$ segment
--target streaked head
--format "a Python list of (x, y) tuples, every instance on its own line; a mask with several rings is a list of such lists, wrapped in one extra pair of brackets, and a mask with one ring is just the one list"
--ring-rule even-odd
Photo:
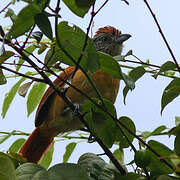
[(112, 56), (122, 55), (121, 54), (123, 45), (122, 45), (124, 41), (128, 40), (131, 36), (130, 34), (122, 34), (121, 31), (120, 31), (115, 28), (111, 26), (105, 26), (107, 27), (99, 28), (99, 29), (96, 33), (93, 39), (94, 44), (98, 52), (99, 51), (104, 52)]

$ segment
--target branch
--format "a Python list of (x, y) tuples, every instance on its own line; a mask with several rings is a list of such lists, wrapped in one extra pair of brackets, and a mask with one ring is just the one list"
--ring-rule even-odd
[(0, 9), (0, 13), (4, 12), (11, 4), (13, 2), (9, 2), (1, 11)]
[(45, 83), (45, 81), (43, 79), (37, 78), (30, 76), (27, 75), (13, 70), (4, 66), (3, 67), (0, 63), (0, 68), (1, 68), (8, 71), (20, 76), (30, 79), (34, 81)]
[(150, 12), (156, 24), (163, 39), (172, 57), (176, 65), (179, 72), (180, 74), (180, 67), (177, 61), (171, 48), (164, 34), (158, 21), (156, 17), (149, 4), (147, 1), (148, 0), (144, 0), (144, 1)]

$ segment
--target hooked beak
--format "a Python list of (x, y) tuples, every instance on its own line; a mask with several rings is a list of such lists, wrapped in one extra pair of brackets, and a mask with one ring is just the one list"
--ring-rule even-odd
[(121, 44), (125, 41), (129, 39), (131, 36), (130, 34), (121, 34), (121, 36), (120, 34), (116, 40), (117, 44)]

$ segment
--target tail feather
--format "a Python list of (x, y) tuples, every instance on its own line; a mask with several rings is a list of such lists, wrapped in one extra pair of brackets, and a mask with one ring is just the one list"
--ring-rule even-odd
[(22, 147), (19, 152), (19, 154), (26, 158), (28, 162), (30, 162), (37, 163), (46, 152), (50, 146), (53, 140), (53, 137), (48, 137), (42, 136), (42, 135), (39, 128), (36, 128), (29, 137), (26, 141), (25, 143)]

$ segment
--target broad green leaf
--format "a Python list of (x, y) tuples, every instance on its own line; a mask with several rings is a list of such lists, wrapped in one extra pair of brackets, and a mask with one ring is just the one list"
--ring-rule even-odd
[(98, 180), (119, 180), (121, 176), (121, 175), (118, 169), (112, 164), (106, 164), (103, 168), (101, 173), (98, 177)]
[(2, 69), (0, 67), (0, 85), (6, 84), (7, 82), (6, 78), (3, 73)]
[(52, 161), (52, 158), (54, 150), (54, 145), (53, 143), (47, 152), (43, 157), (40, 162), (40, 165), (46, 169), (49, 167)]
[(99, 175), (101, 174), (103, 169), (106, 164), (104, 160), (100, 157), (95, 154), (91, 153), (86, 153), (82, 155), (81, 155), (78, 161), (78, 164), (85, 169), (87, 174), (89, 174), (89, 176), (93, 178), (98, 179)]
[[(141, 180), (140, 176), (141, 177), (141, 175), (136, 173), (132, 173), (132, 172), (128, 173), (125, 176), (122, 176), (120, 179), (122, 180)], [(142, 179), (142, 180), (144, 180)], [(140, 179), (139, 178), (140, 178)]]
[(156, 180), (173, 180), (175, 179), (167, 175), (161, 175), (157, 177)]
[[(132, 135), (126, 130), (122, 127), (121, 126), (119, 127), (117, 128), (116, 133), (116, 141), (118, 141), (120, 146), (120, 148), (126, 148), (130, 146), (129, 140), (131, 142), (132, 142), (134, 138), (134, 136)], [(129, 117), (123, 116), (119, 118), (119, 122), (120, 121), (125, 125), (135, 134), (136, 134), (136, 129), (135, 125), (132, 120)], [(127, 137), (127, 138), (123, 135), (121, 131), (122, 130), (124, 133)], [(119, 129), (120, 128), (121, 128), (121, 130)], [(128, 137), (128, 141), (127, 139)]]
[(151, 136), (158, 135), (159, 134), (166, 129), (167, 129), (167, 127), (163, 125), (158, 127), (154, 130), (155, 131), (149, 132), (146, 131), (142, 133), (143, 138), (146, 139)]
[(66, 146), (66, 150), (63, 156), (63, 162), (67, 162), (69, 159), (75, 148), (77, 144), (78, 143), (73, 142), (71, 143), (70, 143)]
[(42, 44), (38, 51), (38, 53), (39, 55), (43, 53), (47, 48), (48, 46), (46, 44)]
[(33, 112), (39, 103), (46, 88), (46, 84), (42, 83), (36, 82), (33, 86), (29, 94), (28, 95), (27, 104), (27, 108), (28, 116)]
[(16, 169), (16, 175), (18, 179), (19, 180), (41, 180), (39, 179), (45, 180), (49, 180), (48, 178), (48, 174), (46, 170), (41, 166), (37, 164), (31, 163), (25, 163), (21, 165)]
[(123, 164), (124, 164), (124, 153), (123, 149), (117, 148), (119, 149), (116, 149), (113, 153), (113, 154), (116, 158), (117, 160)]
[(21, 10), (17, 16), (18, 17), (14, 20), (13, 25), (10, 30), (8, 34), (6, 36), (7, 39), (13, 39), (18, 37), (22, 35), (26, 32), (30, 30), (34, 23), (34, 16), (39, 13), (41, 12), (41, 8), (35, 3), (32, 3), (26, 6)]
[(178, 96), (179, 96), (180, 92), (180, 78), (175, 78), (175, 79), (171, 81), (167, 87), (165, 89), (162, 96), (161, 101), (161, 115), (162, 113), (162, 112), (167, 105), (171, 102)]
[(120, 67), (117, 61), (111, 56), (102, 52), (98, 52), (100, 65), (100, 69), (104, 72), (111, 75), (116, 78), (119, 78), (119, 80), (122, 76)]
[(177, 133), (177, 135), (174, 142), (174, 149), (177, 155), (180, 156), (180, 142), (179, 144), (180, 140), (180, 129)]
[(128, 76), (124, 73), (122, 73), (122, 78), (128, 88), (132, 90), (135, 88), (135, 84), (133, 80), (130, 76)]
[[(131, 71), (129, 72), (128, 76), (131, 77), (134, 82), (135, 82), (142, 77), (145, 73), (146, 72), (143, 66), (139, 66), (137, 67)], [(126, 85), (124, 89), (123, 90), (124, 99), (124, 103), (125, 105), (125, 101), (128, 91), (129, 93), (130, 88)]]
[(37, 14), (35, 17), (35, 22), (40, 29), (48, 38), (52, 40), (53, 38), (53, 36), (51, 24), (46, 14), (44, 13), (39, 13), (41, 14)]
[(19, 138), (21, 139), (17, 139), (10, 147), (8, 151), (10, 152), (17, 153), (23, 144), (24, 144), (25, 140), (24, 138)]
[(137, 166), (143, 168), (147, 167), (147, 165), (149, 165), (151, 158), (151, 157), (148, 151), (146, 150), (139, 150), (135, 152), (134, 160)]
[(4, 51), (2, 55), (0, 57), (0, 64), (1, 64), (14, 55), (14, 52), (10, 51)]
[(63, 1), (70, 10), (75, 14), (80, 17), (84, 17), (84, 16), (88, 11), (90, 7), (84, 8), (83, 9), (78, 7), (76, 3), (75, 4), (75, 0), (70, 0), (72, 1), (67, 0), (63, 0)]
[(85, 9), (85, 10), (88, 9), (94, 4), (95, 0), (75, 0), (75, 4), (80, 8)]
[(80, 165), (71, 163), (60, 163), (62, 164), (57, 164), (49, 169), (48, 171), (49, 179), (56, 180), (61, 180), (59, 179), (66, 180), (89, 180), (89, 178), (87, 174), (84, 169)]
[(162, 65), (161, 66), (159, 72), (152, 77), (158, 78), (157, 77), (160, 73), (165, 72), (171, 70), (175, 70), (176, 68), (176, 63), (175, 65), (172, 61), (168, 61), (166, 62)]
[[(32, 52), (36, 49), (36, 46), (32, 45), (28, 46), (26, 49), (25, 47), (25, 52), (23, 53), (27, 56), (30, 56)], [(17, 73), (21, 67), (21, 66), (24, 62), (25, 60), (21, 58), (18, 60), (18, 66), (17, 64), (16, 68)]]
[[(116, 134), (115, 133), (116, 129), (116, 125), (114, 120), (108, 115), (98, 107), (94, 104), (91, 101), (87, 100), (82, 107), (82, 111), (83, 113), (87, 113), (85, 116), (85, 117), (92, 132), (96, 134), (104, 143), (107, 147), (111, 147), (113, 145), (115, 138)], [(105, 109), (109, 111), (115, 118), (116, 116), (116, 111), (112, 103), (109, 101), (105, 99), (104, 98), (104, 103)], [(93, 98), (93, 100), (97, 103), (102, 106), (102, 104), (100, 100), (96, 98)]]
[(10, 17), (10, 18), (12, 21), (13, 23), (17, 17), (13, 10), (14, 9), (9, 8), (8, 9), (4, 17)]
[[(69, 65), (73, 65), (74, 66), (78, 60), (82, 52), (86, 35), (80, 28), (74, 25), (73, 27), (69, 26), (67, 22), (64, 21), (58, 24), (58, 34), (61, 45), (66, 52), (73, 58), (75, 62), (73, 62), (71, 58), (65, 54), (62, 50), (58, 45), (56, 42), (55, 49), (53, 49), (49, 50), (45, 58), (45, 63), (48, 63), (49, 66), (54, 64), (59, 61)], [(91, 39), (89, 37), (88, 40), (86, 48), (80, 63), (81, 67), (85, 70), (91, 70), (89, 71), (94, 72), (99, 69), (99, 65), (97, 52), (95, 47)]]
[[(148, 169), (150, 169), (151, 173), (154, 175), (166, 174), (170, 174), (173, 173), (173, 170), (164, 163), (153, 153), (149, 150), (146, 151), (149, 151), (150, 157), (151, 155), (151, 160), (149, 166), (148, 164)], [(149, 146), (159, 154), (162, 158), (166, 158), (164, 159), (173, 166), (173, 165), (169, 159), (170, 159), (170, 157), (174, 152), (168, 148), (168, 147), (161, 143), (153, 140), (150, 140), (148, 143)]]
[(9, 157), (5, 154), (4, 153), (0, 153), (0, 165), (1, 163), (0, 170), (0, 179), (5, 180), (17, 180), (15, 173), (15, 169), (13, 164)]
[(11, 89), (5, 96), (5, 98), (3, 102), (2, 113), (2, 117), (4, 118), (13, 100), (18, 90), (18, 89), (23, 81), (25, 81), (26, 78), (21, 78)]

